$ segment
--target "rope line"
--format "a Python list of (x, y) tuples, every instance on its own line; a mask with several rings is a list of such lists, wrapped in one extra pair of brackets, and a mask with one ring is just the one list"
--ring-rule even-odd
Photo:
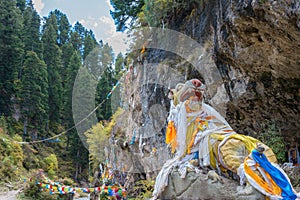
[(27, 142), (16, 142), (19, 144), (30, 144), (39, 143), (51, 140), (60, 136), (70, 131), (78, 126), (83, 122), (89, 118), (97, 109), (109, 99), (114, 89), (118, 86), (119, 82), (119, 80), (113, 87), (111, 91), (107, 94), (106, 98), (99, 104), (84, 118), (78, 122), (73, 126), (62, 132), (56, 135), (45, 139), (33, 141)]

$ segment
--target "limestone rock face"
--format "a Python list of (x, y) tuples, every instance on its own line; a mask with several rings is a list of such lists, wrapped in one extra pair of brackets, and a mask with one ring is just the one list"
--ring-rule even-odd
[[(241, 132), (250, 134), (255, 131), (260, 131), (265, 120), (274, 120), (277, 125), (282, 129), (284, 134), (288, 140), (299, 140), (300, 135), (297, 131), (299, 128), (298, 120), (300, 116), (299, 111), (300, 77), (300, 54), (295, 52), (300, 52), (300, 6), (299, 1), (234, 1), (223, 13), (224, 24), (220, 25), (216, 44), (218, 47), (215, 53), (222, 60), (219, 66), (226, 73), (221, 73), (224, 81), (228, 81), (226, 86), (228, 95), (231, 100), (227, 105), (227, 118), (232, 125)], [(233, 71), (239, 71), (244, 75), (241, 81), (247, 83), (244, 93), (237, 98), (233, 92), (239, 81), (229, 74)]]

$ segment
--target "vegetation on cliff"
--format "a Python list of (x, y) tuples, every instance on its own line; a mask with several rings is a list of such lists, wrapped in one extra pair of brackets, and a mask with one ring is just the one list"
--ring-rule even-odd
[[(16, 0), (8, 1), (0, 0), (1, 19), (0, 34), (0, 133), (0, 157), (2, 161), (0, 165), (0, 186), (12, 183), (24, 183), (24, 178), (28, 179), (42, 169), (53, 181), (62, 178), (71, 178), (78, 183), (87, 182), (89, 173), (89, 166), (88, 151), (82, 143), (75, 128), (63, 134), (66, 130), (74, 125), (72, 110), (72, 92), (75, 79), (80, 67), (85, 67), (85, 60), (95, 47), (99, 49), (101, 65), (105, 72), (97, 77), (100, 82), (96, 94), (98, 103), (104, 99), (115, 83), (123, 68), (123, 54), (118, 54), (116, 65), (114, 69), (115, 57), (112, 48), (109, 44), (102, 41), (97, 41), (92, 30), (88, 30), (79, 22), (71, 25), (66, 14), (58, 10), (51, 11), (47, 17), (41, 18), (35, 9), (32, 0)], [(110, 102), (106, 101), (103, 106), (96, 113), (100, 120), (108, 120), (112, 114)], [(13, 189), (19, 189), (17, 184), (13, 184)], [(30, 197), (31, 192), (27, 193)]]

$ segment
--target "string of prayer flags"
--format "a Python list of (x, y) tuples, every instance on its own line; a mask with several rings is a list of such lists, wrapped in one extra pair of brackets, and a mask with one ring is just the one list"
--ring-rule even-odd
[(111, 90), (107, 95), (106, 99), (108, 99), (111, 95), (112, 93), (116, 88), (119, 84), (119, 80), (112, 88)]
[(52, 185), (52, 184), (45, 183), (37, 181), (36, 182), (36, 183), (40, 188), (49, 190), (50, 192), (50, 194), (73, 194), (77, 192), (91, 193), (96, 192), (96, 193), (105, 194), (108, 196), (115, 196), (126, 197), (127, 194), (125, 188), (116, 186), (109, 186), (103, 185), (102, 187), (88, 188), (83, 188), (75, 187), (75, 188), (68, 186), (60, 186), (56, 184)]

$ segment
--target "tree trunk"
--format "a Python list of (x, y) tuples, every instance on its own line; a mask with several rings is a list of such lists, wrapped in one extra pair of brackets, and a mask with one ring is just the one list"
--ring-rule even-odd
[(76, 159), (77, 157), (76, 161), (77, 159), (76, 163), (76, 167), (75, 180), (79, 179), (78, 178), (79, 170), (79, 160), (78, 162), (79, 154), (79, 148), (77, 151)]

